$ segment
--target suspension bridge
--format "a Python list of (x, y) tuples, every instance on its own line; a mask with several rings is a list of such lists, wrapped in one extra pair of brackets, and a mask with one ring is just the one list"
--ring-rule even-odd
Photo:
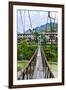
[(25, 68), (25, 69), (18, 72), (18, 79), (24, 79), (22, 80), (29, 79), (37, 79), (50, 78), (54, 78), (54, 76), (49, 66), (45, 55), (44, 52), (40, 46), (41, 45), (39, 45), (37, 50), (36, 50), (34, 54), (30, 60), (28, 64)]

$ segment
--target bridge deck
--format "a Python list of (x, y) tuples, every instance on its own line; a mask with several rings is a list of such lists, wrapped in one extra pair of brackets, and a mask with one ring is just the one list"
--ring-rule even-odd
[(38, 46), (38, 51), (36, 60), (36, 64), (35, 69), (33, 75), (33, 79), (42, 79), (43, 77), (43, 70), (42, 59), (41, 55), (40, 46)]

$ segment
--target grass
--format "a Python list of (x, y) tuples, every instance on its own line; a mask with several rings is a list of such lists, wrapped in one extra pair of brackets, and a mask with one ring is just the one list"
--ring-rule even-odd
[(48, 62), (49, 66), (55, 77), (59, 76), (58, 75), (58, 64), (55, 62)]
[(23, 61), (17, 61), (17, 70), (19, 71), (24, 69), (28, 63), (30, 61), (26, 60), (21, 60)]

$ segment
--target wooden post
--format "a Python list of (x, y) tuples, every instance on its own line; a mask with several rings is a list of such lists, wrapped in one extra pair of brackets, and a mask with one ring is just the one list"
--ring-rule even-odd
[(26, 68), (26, 79), (28, 79), (28, 68)]
[(33, 74), (33, 70), (34, 72), (33, 67), (33, 62), (32, 60), (31, 66), (32, 72), (32, 76)]
[(26, 73), (22, 72), (22, 77), (23, 81), (25, 78), (25, 74)]
[(49, 68), (47, 66), (47, 78), (49, 78)]
[(49, 79), (50, 77), (50, 72), (48, 68), (49, 74)]
[(31, 72), (32, 74), (31, 69), (31, 63), (29, 64), (30, 70), (29, 69), (30, 75), (30, 80), (31, 78)]

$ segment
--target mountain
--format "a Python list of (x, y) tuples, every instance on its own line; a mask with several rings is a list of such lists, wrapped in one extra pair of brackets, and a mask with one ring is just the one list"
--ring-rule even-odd
[(33, 30), (29, 29), (25, 32), (23, 33), (27, 34), (31, 34), (33, 32), (31, 31)]
[[(35, 28), (33, 28), (33, 30), (30, 29), (25, 32), (25, 34), (31, 34), (31, 32), (36, 32), (41, 33), (46, 31), (50, 31), (51, 30), (55, 32), (56, 31), (58, 31), (58, 24), (56, 23), (49, 23), (45, 24)], [(50, 26), (51, 26), (51, 27), (50, 28)]]

